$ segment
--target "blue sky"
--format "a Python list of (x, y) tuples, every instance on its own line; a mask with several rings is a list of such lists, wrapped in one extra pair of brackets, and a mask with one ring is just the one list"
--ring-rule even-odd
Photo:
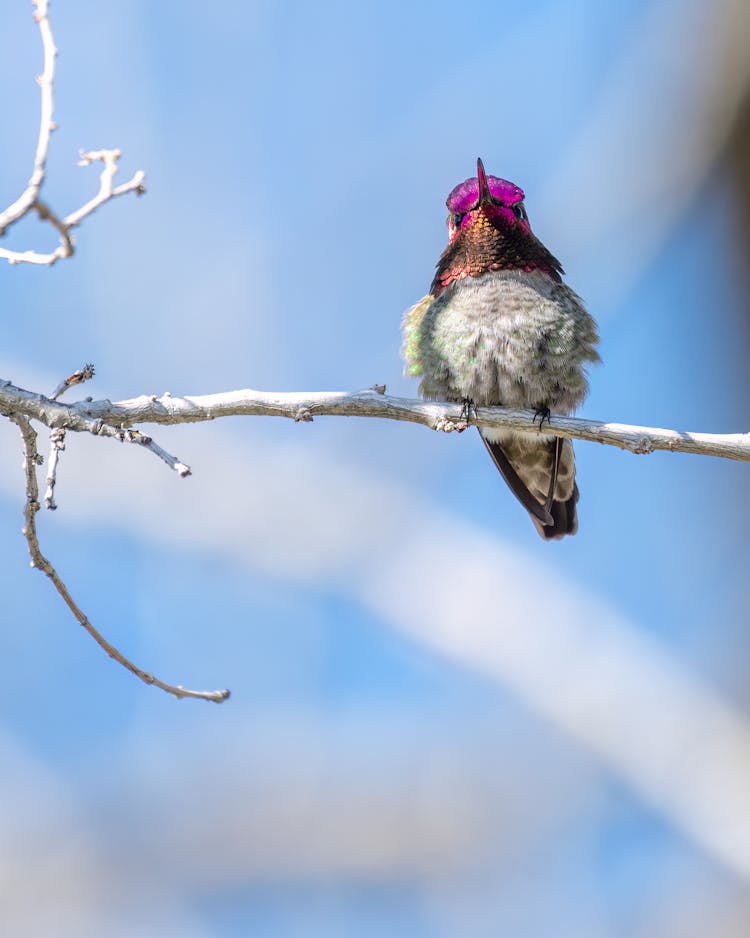
[[(6, 577), (0, 668), (4, 883), (0, 890), (8, 929), (42, 935), (482, 935), (671, 936), (747, 933), (750, 835), (742, 810), (746, 768), (747, 468), (740, 463), (666, 454), (637, 458), (608, 447), (577, 444), (581, 528), (577, 538), (544, 545), (475, 439), (378, 421), (236, 419), (159, 431), (156, 439), (194, 468), (183, 482), (146, 453), (102, 440), (69, 438), (58, 481), (58, 512), (39, 518), (43, 546), (94, 623), (141, 666), (188, 686), (233, 688), (224, 707), (170, 700), (114, 666), (77, 627), (47, 583), (29, 569), (21, 529), (22, 477), (16, 427), (0, 425), (0, 554)], [(475, 3), (470, 14), (448, 4), (185, 4), (109, 3), (92, 18), (89, 5), (57, 1), (52, 21), (58, 46), (57, 119), (45, 195), (63, 212), (82, 204), (96, 185), (96, 170), (75, 167), (77, 149), (121, 146), (123, 177), (143, 167), (149, 193), (107, 206), (81, 228), (76, 257), (49, 270), (0, 267), (6, 314), (0, 374), (27, 388), (47, 390), (86, 360), (98, 367), (87, 394), (115, 399), (149, 393), (191, 394), (247, 387), (284, 390), (355, 389), (385, 382), (392, 393), (412, 395), (399, 358), (401, 313), (425, 293), (445, 238), (445, 196), (483, 158), (488, 171), (522, 185), (533, 229), (558, 257), (600, 324), (603, 365), (592, 371), (587, 417), (719, 433), (744, 430), (746, 302), (732, 186), (718, 154), (742, 88), (748, 21), (725, 30), (730, 4), (659, 2)], [(6, 4), (0, 13), (0, 78), (7, 89), (0, 204), (14, 200), (29, 175), (37, 125), (38, 38), (26, 4)], [(29, 220), (7, 237), (10, 247), (47, 246), (50, 233)]]

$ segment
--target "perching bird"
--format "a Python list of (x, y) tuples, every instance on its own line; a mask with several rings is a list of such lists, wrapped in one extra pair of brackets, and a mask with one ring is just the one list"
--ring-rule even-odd
[[(502, 405), (536, 410), (542, 418), (550, 413), (571, 414), (587, 393), (586, 363), (598, 361), (596, 324), (579, 298), (562, 280), (562, 266), (532, 233), (523, 203), (524, 192), (510, 181), (486, 175), (480, 158), (475, 176), (456, 186), (447, 198), (449, 242), (441, 257), (428, 295), (406, 312), (403, 322), (404, 340), (403, 350), (408, 374), (421, 377), (419, 391), (423, 398), (456, 401), (483, 406)], [(482, 438), (504, 480), (526, 509), (542, 538), (555, 540), (576, 532), (578, 491), (572, 442), (546, 433), (480, 429)]]

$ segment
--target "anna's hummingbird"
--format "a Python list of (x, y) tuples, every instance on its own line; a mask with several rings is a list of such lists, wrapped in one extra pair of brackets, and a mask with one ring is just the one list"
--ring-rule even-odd
[[(419, 391), (423, 398), (458, 401), (483, 406), (501, 405), (536, 410), (543, 420), (551, 411), (568, 415), (582, 402), (588, 390), (584, 364), (598, 360), (596, 325), (579, 298), (562, 280), (562, 265), (532, 234), (523, 202), (524, 192), (510, 181), (486, 175), (480, 158), (476, 175), (455, 187), (447, 198), (449, 243), (440, 258), (429, 294), (404, 314), (403, 327), (407, 373), (421, 377)], [(575, 463), (572, 442), (546, 433), (480, 429), (480, 434), (498, 470), (523, 506), (543, 539), (558, 539), (577, 530)]]

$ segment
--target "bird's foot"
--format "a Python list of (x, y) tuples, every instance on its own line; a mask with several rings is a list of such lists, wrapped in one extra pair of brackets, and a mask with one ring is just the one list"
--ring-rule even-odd
[(470, 426), (472, 413), (476, 416), (477, 410), (475, 403), (468, 397), (463, 399), (463, 403), (460, 420), (454, 425), (457, 432), (462, 432)]
[(551, 412), (548, 406), (543, 405), (538, 407), (537, 407), (532, 421), (532, 425), (535, 425), (537, 418), (539, 419), (539, 431), (542, 432), (544, 421), (546, 420), (549, 427), (551, 424)]

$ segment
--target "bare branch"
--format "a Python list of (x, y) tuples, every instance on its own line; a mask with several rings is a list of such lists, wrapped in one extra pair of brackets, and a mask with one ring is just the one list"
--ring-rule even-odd
[(128, 182), (113, 188), (113, 180), (117, 170), (117, 162), (121, 154), (118, 149), (81, 152), (79, 165), (85, 166), (94, 161), (101, 161), (104, 165), (100, 178), (99, 192), (83, 206), (62, 218), (39, 198), (46, 173), (46, 162), (49, 149), (51, 133), (55, 129), (53, 92), (54, 88), (56, 50), (48, 15), (48, 0), (33, 0), (35, 8), (35, 20), (39, 26), (43, 46), (44, 60), (43, 72), (38, 81), (41, 91), (41, 110), (40, 127), (32, 174), (25, 190), (17, 200), (0, 214), (0, 237), (14, 224), (32, 211), (36, 211), (40, 219), (50, 223), (58, 232), (60, 243), (54, 251), (42, 254), (34, 250), (18, 251), (0, 248), (0, 257), (12, 264), (25, 263), (50, 266), (60, 259), (72, 256), (76, 247), (70, 231), (103, 204), (119, 196), (133, 191), (138, 195), (145, 193), (145, 174), (139, 169)]
[(137, 444), (152, 452), (182, 477), (188, 477), (191, 473), (189, 466), (165, 451), (149, 437), (133, 429), (125, 423), (118, 421), (107, 422), (98, 418), (75, 412), (74, 408), (79, 406), (86, 407), (90, 402), (83, 401), (75, 405), (66, 405), (57, 400), (17, 388), (8, 382), (0, 382), (0, 415), (11, 417), (19, 415), (38, 420), (51, 429), (57, 428), (77, 432), (88, 432), (96, 436), (108, 437), (119, 441)]
[(38, 539), (35, 516), (40, 507), (36, 467), (42, 462), (36, 447), (37, 435), (26, 416), (15, 415), (11, 418), (19, 426), (24, 444), (24, 465), (26, 481), (25, 525), (23, 531), (26, 538), (31, 558), (31, 565), (46, 574), (78, 622), (107, 654), (145, 683), (155, 686), (179, 699), (187, 697), (208, 700), (220, 704), (230, 696), (229, 690), (207, 691), (195, 691), (163, 682), (151, 674), (141, 669), (128, 659), (96, 630), (72, 598), (53, 565), (42, 554)]
[[(147, 395), (114, 403), (108, 400), (82, 401), (68, 405), (8, 384), (0, 385), (0, 415), (21, 414), (40, 421), (47, 426), (123, 439), (123, 428), (150, 423), (169, 425), (197, 422), (235, 415), (284, 417), (308, 422), (317, 416), (351, 416), (389, 419), (412, 422), (448, 432), (459, 429), (465, 422), (461, 404), (400, 398), (379, 393), (380, 388), (354, 392), (263, 392), (246, 389), (206, 395), (178, 397), (166, 393), (160, 397)], [(714, 434), (679, 431), (596, 421), (552, 414), (546, 433), (616, 446), (634, 453), (645, 454), (659, 450), (707, 455), (750, 462), (750, 433)], [(496, 407), (478, 407), (472, 414), (472, 424), (481, 427), (539, 432), (534, 412)], [(177, 464), (169, 464), (180, 472)]]
[[(34, 418), (51, 428), (52, 451), (46, 499), (49, 508), (54, 506), (56, 462), (66, 429), (133, 442), (146, 447), (182, 476), (190, 475), (190, 469), (132, 426), (139, 423), (180, 424), (236, 415), (284, 416), (300, 423), (322, 415), (372, 417), (409, 421), (447, 432), (466, 428), (466, 417), (463, 404), (406, 399), (386, 395), (383, 385), (359, 392), (280, 393), (245, 390), (179, 398), (166, 393), (160, 397), (153, 395), (117, 402), (83, 400), (69, 405), (6, 383), (0, 383), (0, 414), (18, 423), (24, 440), (27, 487), (25, 534), (33, 564), (46, 573), (78, 621), (108, 654), (146, 683), (154, 684), (177, 697), (195, 697), (220, 702), (230, 695), (228, 691), (200, 692), (166, 684), (134, 665), (100, 635), (76, 605), (55, 570), (40, 552), (35, 526), (35, 514), (39, 509), (36, 467), (41, 460), (36, 451), (36, 434), (29, 421)], [(725, 435), (692, 433), (607, 423), (552, 415), (546, 433), (615, 445), (635, 453), (649, 453), (660, 449), (750, 461), (750, 433)], [(500, 408), (477, 408), (471, 419), (477, 426), (540, 432), (535, 425), (536, 412)]]

